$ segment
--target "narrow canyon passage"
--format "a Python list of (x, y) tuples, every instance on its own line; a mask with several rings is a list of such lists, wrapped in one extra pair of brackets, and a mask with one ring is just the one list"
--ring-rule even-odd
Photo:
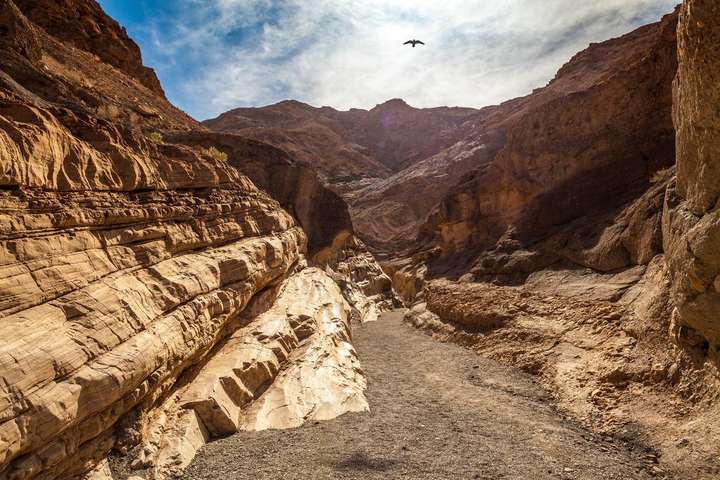
[(372, 412), (361, 414), (348, 414), (332, 421), (316, 423), (292, 430), (241, 433), (209, 444), (200, 451), (184, 479), (375, 479), (411, 478), (416, 479), (584, 479), (591, 480), (668, 478), (663, 475), (657, 476), (643, 451), (591, 433), (566, 419), (552, 408), (552, 400), (530, 377), (455, 345), (441, 343), (403, 324), (401, 312), (391, 312), (374, 322), (354, 328), (354, 338), (369, 380), (368, 397)]

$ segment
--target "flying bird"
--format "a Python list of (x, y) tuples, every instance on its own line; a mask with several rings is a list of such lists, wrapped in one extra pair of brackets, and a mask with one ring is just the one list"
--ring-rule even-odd
[(413, 48), (415, 48), (418, 44), (425, 45), (425, 43), (419, 40), (413, 39), (414, 40), (409, 40), (403, 44), (406, 45), (412, 45)]

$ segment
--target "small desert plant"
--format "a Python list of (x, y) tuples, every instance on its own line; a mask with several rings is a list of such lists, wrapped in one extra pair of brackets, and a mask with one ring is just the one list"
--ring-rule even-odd
[(156, 131), (149, 133), (148, 137), (152, 142), (156, 143), (160, 143), (163, 141), (163, 137), (161, 133)]
[(218, 161), (224, 162), (228, 160), (228, 155), (224, 152), (223, 152), (216, 148), (212, 146), (206, 149), (205, 150), (205, 154), (209, 156)]

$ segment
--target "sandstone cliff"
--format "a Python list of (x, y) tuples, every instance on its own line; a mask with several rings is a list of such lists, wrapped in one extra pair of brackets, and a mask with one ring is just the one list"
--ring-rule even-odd
[(233, 134), (194, 131), (169, 133), (168, 137), (180, 143), (202, 148), (214, 148), (226, 155), (229, 163), (248, 176), (256, 185), (272, 195), (289, 212), (297, 219), (308, 237), (308, 252), (311, 262), (315, 265), (332, 271), (360, 321), (374, 320), (379, 313), (399, 304), (390, 279), (383, 271), (363, 242), (358, 238), (349, 214), (347, 205), (342, 198), (324, 185), (313, 170), (292, 158), (285, 151), (267, 144)]
[(719, 232), (717, 227), (720, 172), (718, 162), (720, 155), (720, 113), (717, 107), (720, 101), (720, 52), (720, 7), (715, 1), (687, 0), (682, 7), (678, 32), (679, 48), (679, 68), (674, 91), (674, 118), (677, 131), (677, 182), (668, 189), (665, 201), (663, 236), (669, 269), (673, 278), (672, 295), (676, 308), (673, 327), (673, 333), (681, 343), (697, 351), (702, 357), (709, 356), (717, 364), (720, 341), (720, 325), (717, 319), (720, 312), (720, 257), (718, 247)]
[[(312, 176), (295, 185), (296, 176), (275, 169), (267, 156), (255, 158), (257, 172), (282, 178), (275, 192), (302, 224), (215, 150), (171, 139), (173, 133), (205, 130), (167, 101), (142, 71), (137, 48), (94, 2), (0, 2), (0, 307), (0, 479), (72, 478), (98, 466), (93, 475), (109, 474), (104, 458), (113, 450), (127, 454), (138, 473), (153, 479), (177, 474), (204, 441), (237, 429), (293, 426), (305, 420), (330, 418), (345, 411), (365, 409), (364, 379), (350, 340), (350, 319), (356, 310), (369, 310), (367, 296), (349, 306), (336, 282), (321, 269), (306, 268), (307, 237), (300, 224), (312, 230), (313, 242), (327, 247), (336, 241), (336, 233), (349, 223), (344, 205), (337, 205), (338, 222), (320, 223), (313, 200), (324, 201), (331, 197)], [(283, 187), (310, 188), (308, 199)], [(360, 255), (356, 263), (375, 262)], [(59, 14), (77, 12), (79, 19)], [(355, 276), (349, 289), (359, 287)], [(285, 414), (274, 408), (282, 402)]]

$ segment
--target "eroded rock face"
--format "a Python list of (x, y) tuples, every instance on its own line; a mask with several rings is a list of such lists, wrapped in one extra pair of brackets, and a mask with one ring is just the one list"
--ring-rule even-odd
[[(55, 9), (70, 8), (62, 2), (37, 12), (44, 2), (20, 2), (25, 12), (44, 26), (38, 27), (10, 0), (0, 2), (0, 319), (0, 479), (70, 479), (90, 471), (89, 478), (101, 478), (109, 471), (104, 461), (110, 451), (140, 452), (134, 465), (144, 477), (173, 475), (204, 441), (236, 427), (265, 390), (276, 393), (255, 407), (252, 425), (294, 425), (307, 418), (328, 418), (349, 409), (362, 409), (364, 381), (349, 336), (350, 309), (337, 285), (322, 271), (306, 268), (307, 236), (293, 216), (224, 158), (204, 146), (174, 141), (170, 133), (203, 129), (121, 65), (100, 63), (95, 55), (71, 46), (86, 30), (85, 16), (101, 21), (95, 2), (76, 2), (82, 25), (69, 18), (68, 29), (54, 23)], [(262, 409), (280, 396), (288, 403), (287, 415), (277, 417)], [(99, 48), (103, 42), (90, 35), (86, 40)], [(227, 409), (224, 419), (211, 404)], [(151, 430), (152, 425), (168, 425), (168, 430)], [(64, 31), (54, 38), (52, 25)], [(104, 33), (116, 34), (110, 23)]]
[[(546, 242), (543, 249), (532, 247), (580, 218), (591, 219), (588, 226), (614, 229), (615, 216), (650, 189), (656, 172), (674, 165), (674, 132), (671, 118), (672, 84), (676, 69), (675, 15), (668, 15), (662, 22), (644, 27), (623, 37), (592, 46), (569, 62), (545, 90), (534, 93), (545, 97), (545, 102), (534, 101), (509, 129), (507, 144), (490, 164), (467, 176), (441, 204), (424, 229), (426, 237), (434, 237), (441, 248), (443, 256), (462, 256), (466, 258), (489, 250), (510, 251), (527, 250), (555, 256), (585, 258), (580, 264), (606, 270), (628, 267), (641, 258), (646, 261), (659, 251), (638, 253), (634, 247), (591, 259), (581, 252), (595, 248), (613, 250), (602, 243), (609, 236), (602, 231), (576, 242), (576, 253), (561, 251)], [(492, 270), (493, 259), (480, 259), (479, 268), (484, 260)], [(552, 263), (553, 259), (533, 259), (539, 263)], [(621, 216), (634, 215), (628, 211)]]
[(352, 319), (361, 323), (377, 320), (380, 313), (402, 305), (393, 288), (391, 279), (383, 270), (375, 258), (368, 250), (362, 241), (352, 235), (339, 235), (333, 244), (315, 257), (315, 261), (324, 268), (340, 287), (347, 301), (352, 307)]
[(272, 195), (288, 211), (297, 219), (308, 236), (308, 253), (312, 264), (329, 270), (340, 285), (347, 300), (353, 308), (353, 318), (363, 322), (376, 319), (378, 314), (391, 308), (398, 303), (392, 284), (364, 243), (357, 238), (347, 205), (341, 197), (323, 184), (313, 170), (297, 161), (281, 149), (250, 139), (233, 134), (195, 131), (169, 134), (168, 138), (189, 145), (222, 150), (227, 156), (228, 162), (250, 178), (258, 186)]
[(666, 198), (664, 222), (664, 241), (673, 282), (672, 293), (677, 309), (673, 331), (680, 343), (717, 358), (717, 348), (720, 343), (720, 282), (718, 278), (720, 271), (720, 231), (717, 226), (720, 213), (716, 205), (720, 188), (720, 113), (717, 108), (720, 96), (720, 7), (715, 1), (689, 0), (683, 4), (678, 31), (679, 49), (679, 68), (674, 90), (674, 118), (677, 131), (677, 184), (669, 189)]
[(134, 41), (128, 37), (127, 32), (114, 20), (106, 15), (95, 0), (16, 0), (15, 4), (34, 24), (42, 28), (51, 35), (78, 48), (97, 55), (102, 61), (123, 71), (157, 94), (165, 96), (155, 71), (143, 65), (140, 49)]
[(141, 464), (151, 468), (156, 479), (180, 474), (193, 458), (197, 449), (210, 439), (244, 430), (275, 429), (297, 427), (310, 420), (327, 420), (346, 412), (368, 410), (368, 405), (363, 392), (366, 385), (357, 356), (351, 342), (350, 309), (337, 285), (321, 269), (305, 268), (273, 289), (257, 297), (249, 308), (237, 321), (240, 327), (224, 341), (218, 351), (197, 372), (189, 384), (166, 402), (152, 421), (148, 422), (150, 432), (141, 457)]
[(330, 246), (338, 235), (353, 233), (353, 225), (346, 205), (342, 198), (322, 184), (313, 170), (297, 162), (283, 150), (261, 142), (236, 135), (210, 132), (194, 131), (168, 134), (168, 138), (183, 144), (204, 148), (212, 147), (220, 150), (226, 154), (229, 163), (251, 179), (255, 185), (267, 192), (298, 220), (308, 235), (310, 254), (314, 256)]

